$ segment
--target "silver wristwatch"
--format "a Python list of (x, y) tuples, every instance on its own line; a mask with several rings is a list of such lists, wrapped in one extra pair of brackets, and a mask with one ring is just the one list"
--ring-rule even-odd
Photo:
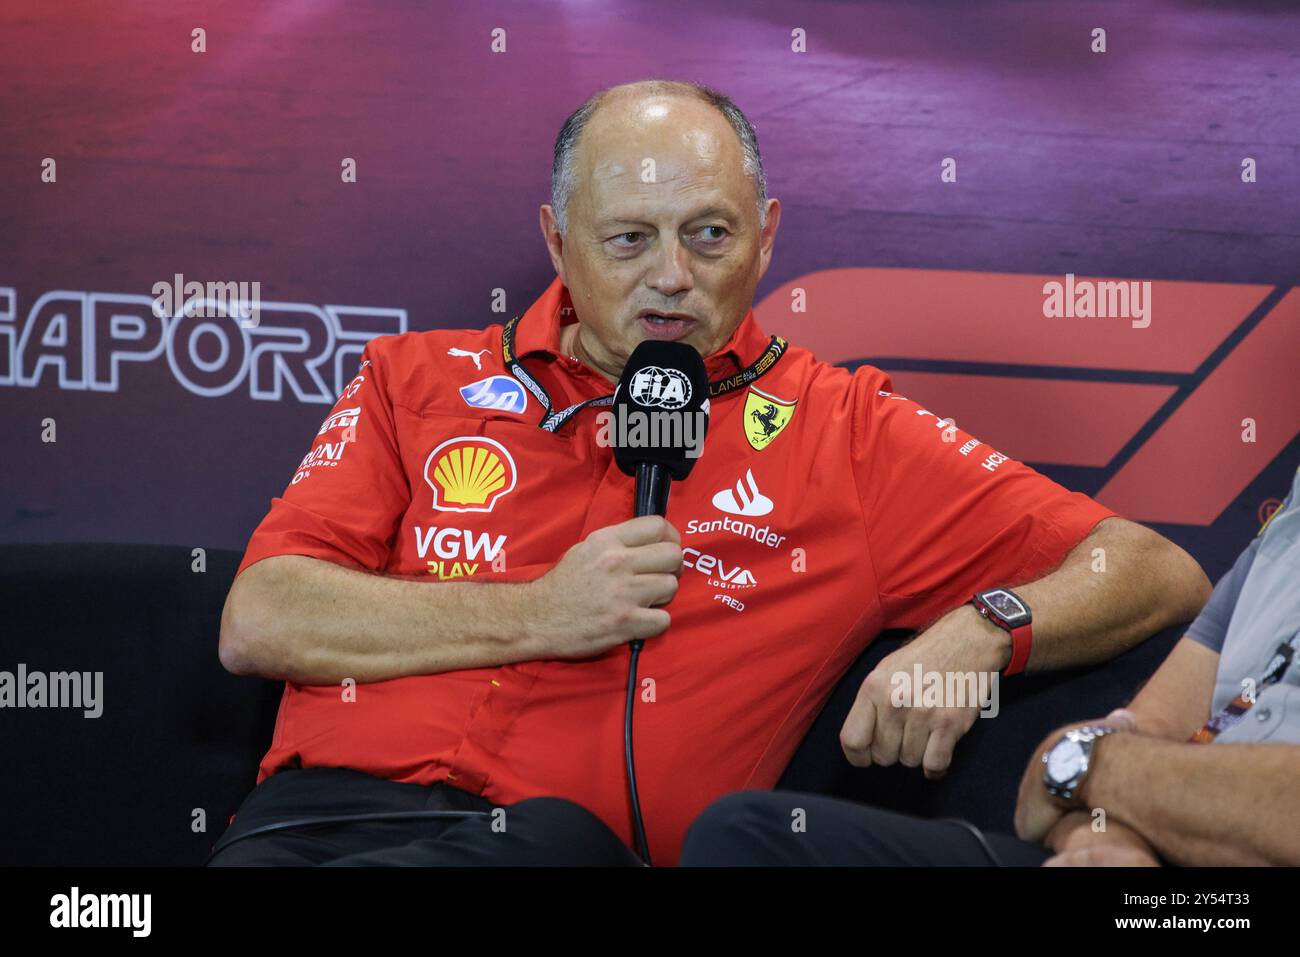
[(1101, 737), (1123, 729), (1104, 725), (1095, 725), (1069, 730), (1043, 756), (1045, 787), (1051, 795), (1071, 801), (1077, 794), (1089, 770), (1095, 741)]

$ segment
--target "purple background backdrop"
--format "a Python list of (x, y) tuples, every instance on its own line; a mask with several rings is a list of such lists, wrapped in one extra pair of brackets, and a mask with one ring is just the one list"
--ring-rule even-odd
[[(1300, 269), (1300, 10), (1288, 3), (1120, 3), (580, 2), (473, 4), (309, 0), (143, 3), (8, 1), (0, 14), (0, 286), (15, 289), (19, 328), (39, 296), (56, 289), (143, 295), (178, 271), (190, 279), (260, 281), (264, 300), (404, 309), (409, 329), (482, 326), (521, 312), (553, 277), (537, 227), (537, 207), (548, 199), (552, 139), (566, 115), (597, 88), (647, 76), (696, 79), (729, 93), (756, 124), (772, 191), (785, 205), (775, 258), (758, 298), (810, 272), (843, 267), (884, 267), (1254, 283), (1286, 290)], [(219, 399), (183, 391), (164, 361), (125, 364), (118, 392), (63, 390), (49, 369), (34, 388), (0, 385), (0, 542), (148, 541), (238, 550), (291, 475), (328, 407), (294, 400), (252, 401), (246, 385)], [(1283, 494), (1300, 452), (1294, 437), (1211, 526), (1161, 527), (1219, 574), (1256, 530), (1262, 501)], [(1046, 473), (1092, 494), (1115, 472), (1047, 464)], [(959, 187), (939, 183), (938, 161), (959, 157)], [(1259, 183), (1240, 183), (1241, 157), (1259, 161)], [(1089, 53), (1089, 31), (1107, 29), (1108, 53)], [(341, 158), (357, 159), (358, 184), (340, 183)], [(507, 317), (489, 311), (494, 288), (508, 291)], [(793, 28), (807, 30), (808, 54), (789, 52)], [(58, 160), (57, 184), (40, 182), (42, 158)], [(862, 322), (859, 358), (873, 356), (871, 323)], [(207, 29), (207, 53), (191, 53), (191, 29)], [(491, 30), (506, 29), (507, 53), (491, 53)], [(41, 421), (56, 420), (58, 442), (41, 442)], [(963, 409), (932, 406), (962, 423)], [(1176, 324), (1150, 331), (1177, 339)]]

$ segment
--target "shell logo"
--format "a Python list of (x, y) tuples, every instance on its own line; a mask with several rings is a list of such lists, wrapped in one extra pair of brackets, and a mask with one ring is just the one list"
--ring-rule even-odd
[(433, 508), (444, 511), (463, 512), (490, 512), (498, 500), (515, 487), (517, 475), (514, 461), (507, 449), (498, 442), (482, 436), (462, 436), (445, 441), (431, 452), (425, 464), (424, 477), (433, 492)]

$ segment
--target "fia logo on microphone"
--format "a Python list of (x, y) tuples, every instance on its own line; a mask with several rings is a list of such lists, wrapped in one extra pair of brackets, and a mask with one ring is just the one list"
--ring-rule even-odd
[(668, 410), (677, 410), (688, 404), (692, 395), (692, 387), (689, 379), (684, 372), (674, 369), (667, 369), (655, 366), (647, 366), (634, 373), (629, 385), (629, 396), (639, 405), (650, 408), (662, 408)]

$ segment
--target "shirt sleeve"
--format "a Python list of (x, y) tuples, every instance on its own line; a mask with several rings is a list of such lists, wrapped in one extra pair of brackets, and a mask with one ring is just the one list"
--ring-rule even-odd
[(363, 352), (358, 371), (327, 416), (282, 495), (272, 500), (270, 511), (254, 531), (236, 575), (262, 559), (278, 555), (295, 554), (321, 559), (360, 570), (381, 571), (386, 567), (400, 520), (412, 497), (399, 452), (392, 403), (388, 393), (383, 350), (373, 341)]
[(1220, 578), (1213, 589), (1211, 597), (1188, 628), (1186, 635), (1217, 653), (1222, 653), (1228, 627), (1241, 591), (1252, 565), (1259, 546), (1257, 536), (1238, 557), (1232, 568)]
[(1005, 455), (909, 399), (893, 393), (889, 377), (878, 369), (863, 366), (853, 375), (853, 469), (864, 516), (869, 554), (876, 574), (886, 628), (920, 629), (969, 599), (977, 590), (1032, 582), (1050, 572), (1101, 521), (1117, 514), (1084, 495), (1067, 489), (1029, 467)]
[[(1211, 596), (1197, 617), (1188, 628), (1186, 636), (1221, 654), (1228, 628), (1241, 592), (1259, 550), (1264, 531), (1268, 526), (1267, 521), (1255, 537), (1238, 557), (1232, 568), (1219, 579), (1214, 588)], [(1290, 507), (1293, 495), (1289, 494), (1273, 516)]]

